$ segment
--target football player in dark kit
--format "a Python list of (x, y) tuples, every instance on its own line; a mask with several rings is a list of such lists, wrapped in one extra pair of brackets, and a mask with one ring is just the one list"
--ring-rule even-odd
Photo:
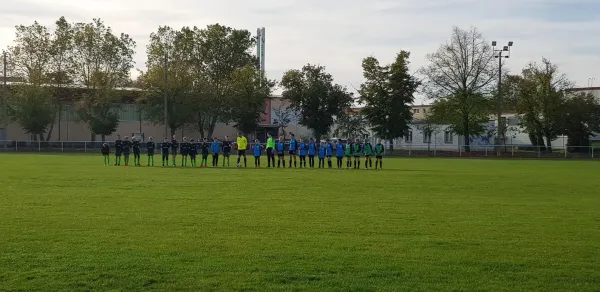
[(147, 162), (147, 166), (154, 166), (154, 160), (155, 148), (155, 144), (152, 137), (149, 137), (149, 141), (146, 143), (147, 155), (148, 157)]
[(167, 137), (165, 137), (163, 142), (161, 144), (162, 162), (163, 167), (167, 166), (168, 168), (169, 164), (169, 154), (170, 144)]
[(196, 167), (196, 158), (198, 151), (198, 146), (194, 139), (190, 139), (189, 147), (189, 151), (190, 163), (191, 167)]
[(181, 167), (187, 167), (187, 161), (189, 153), (190, 146), (187, 140), (187, 137), (183, 137), (183, 139), (181, 143), (180, 143), (181, 163)]
[(104, 165), (106, 166), (110, 164), (109, 159), (110, 149), (108, 143), (103, 143), (102, 147), (101, 148), (101, 152), (104, 158)]
[(121, 139), (120, 135), (117, 135), (117, 139), (115, 141), (115, 166), (120, 166), (120, 164), (122, 153), (122, 145), (123, 141)]
[(129, 158), (132, 144), (128, 137), (126, 136), (125, 135), (124, 140), (122, 143), (122, 153), (124, 158), (125, 166), (128, 166)]
[(171, 142), (169, 143), (171, 147), (171, 151), (173, 162), (173, 167), (176, 167), (176, 158), (178, 151), (179, 147), (179, 143), (176, 139), (176, 136), (174, 135), (173, 134)]
[(133, 136), (132, 139), (132, 147), (134, 155), (134, 166), (141, 166), (140, 161), (140, 141), (136, 138), (138, 137)]
[(207, 168), (207, 161), (209, 153), (210, 144), (208, 142), (207, 138), (204, 138), (201, 147), (201, 152), (202, 154), (201, 167)]
[(222, 166), (223, 167), (225, 167), (225, 160), (227, 160), (227, 165), (229, 168), (230, 164), (229, 159), (230, 159), (231, 147), (231, 141), (229, 141), (229, 137), (227, 136), (225, 136), (225, 138), (222, 142), (223, 159)]

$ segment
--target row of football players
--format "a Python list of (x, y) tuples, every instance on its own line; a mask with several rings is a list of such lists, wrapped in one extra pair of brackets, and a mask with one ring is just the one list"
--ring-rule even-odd
[[(384, 147), (380, 142), (373, 147), (368, 141), (362, 143), (357, 139), (352, 143), (345, 144), (340, 141), (333, 141), (327, 140), (317, 144), (314, 139), (297, 141), (292, 133), (288, 144), (282, 135), (276, 143), (270, 134), (266, 146), (261, 145), (257, 139), (253, 145), (248, 145), (243, 136), (239, 135), (235, 144), (230, 141), (227, 136), (223, 142), (214, 137), (211, 144), (206, 139), (198, 142), (193, 139), (188, 140), (185, 136), (182, 142), (178, 142), (174, 136), (170, 142), (166, 137), (160, 145), (160, 151), (162, 155), (162, 166), (169, 166), (169, 157), (172, 157), (173, 166), (177, 165), (177, 155), (181, 155), (181, 166), (186, 168), (189, 158), (190, 166), (197, 167), (196, 158), (200, 153), (202, 158), (200, 166), (207, 167), (208, 156), (212, 153), (212, 167), (219, 167), (219, 156), (223, 155), (222, 166), (229, 165), (232, 147), (237, 149), (237, 158), (238, 168), (243, 158), (244, 166), (247, 166), (246, 151), (250, 149), (255, 161), (255, 167), (261, 167), (261, 158), (266, 151), (268, 167), (275, 167), (275, 156), (277, 156), (277, 167), (286, 167), (285, 154), (289, 155), (289, 163), (288, 167), (297, 166), (314, 168), (316, 157), (319, 163), (318, 168), (325, 168), (326, 161), (329, 168), (333, 168), (332, 157), (336, 158), (337, 168), (342, 168), (344, 157), (346, 158), (346, 168), (360, 168), (361, 156), (365, 156), (365, 168), (373, 167), (372, 156), (376, 157), (375, 168), (381, 168), (384, 152)], [(116, 160), (115, 165), (120, 165), (123, 156), (125, 166), (129, 165), (129, 156), (133, 149), (134, 165), (141, 166), (140, 157), (141, 152), (139, 140), (132, 136), (131, 142), (127, 136), (123, 141), (119, 136), (115, 143), (115, 154)], [(146, 146), (148, 158), (146, 166), (153, 166), (156, 145), (150, 136)], [(105, 166), (109, 164), (110, 147), (106, 142), (102, 148)]]

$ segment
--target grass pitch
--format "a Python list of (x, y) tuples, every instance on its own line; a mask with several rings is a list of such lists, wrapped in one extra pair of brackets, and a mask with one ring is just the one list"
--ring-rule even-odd
[(131, 167), (104, 167), (101, 156), (0, 154), (0, 291), (223, 291), (598, 291), (600, 284), (600, 163), (587, 161), (485, 160), (466, 159), (387, 159), (384, 171), (362, 170), (236, 169), (198, 169)]

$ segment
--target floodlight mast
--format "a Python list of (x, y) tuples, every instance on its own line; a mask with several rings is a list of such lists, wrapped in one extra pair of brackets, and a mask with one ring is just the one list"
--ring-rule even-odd
[(497, 48), (497, 42), (492, 40), (492, 45), (493, 49), (494, 57), (498, 59), (498, 74), (497, 103), (497, 124), (496, 143), (495, 141), (497, 155), (500, 156), (502, 151), (501, 147), (504, 141), (503, 140), (504, 129), (505, 125), (502, 124), (502, 74), (502, 58), (509, 58), (510, 56), (511, 47), (513, 46), (513, 41), (509, 41), (507, 45)]

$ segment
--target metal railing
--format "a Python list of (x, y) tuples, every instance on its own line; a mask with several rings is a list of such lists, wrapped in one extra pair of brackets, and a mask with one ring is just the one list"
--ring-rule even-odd
[[(472, 145), (468, 146), (453, 144), (429, 144), (403, 143), (398, 145), (393, 145), (393, 150), (386, 144), (386, 156), (413, 157), (494, 157), (517, 158), (563, 158), (596, 159), (600, 159), (600, 146), (565, 146), (561, 145), (554, 147), (549, 151), (546, 147), (526, 145), (500, 145), (500, 155), (498, 155), (498, 150), (496, 145)], [(52, 153), (99, 153), (103, 143), (108, 143), (111, 149), (111, 153), (114, 153), (114, 142), (90, 141), (60, 141), (56, 142), (34, 141), (18, 141), (11, 140), (7, 141), (0, 141), (0, 152), (11, 153), (9, 152), (25, 153), (29, 152)], [(142, 153), (146, 153), (146, 143), (140, 143)], [(155, 142), (156, 146), (155, 151), (159, 153), (161, 142)]]

